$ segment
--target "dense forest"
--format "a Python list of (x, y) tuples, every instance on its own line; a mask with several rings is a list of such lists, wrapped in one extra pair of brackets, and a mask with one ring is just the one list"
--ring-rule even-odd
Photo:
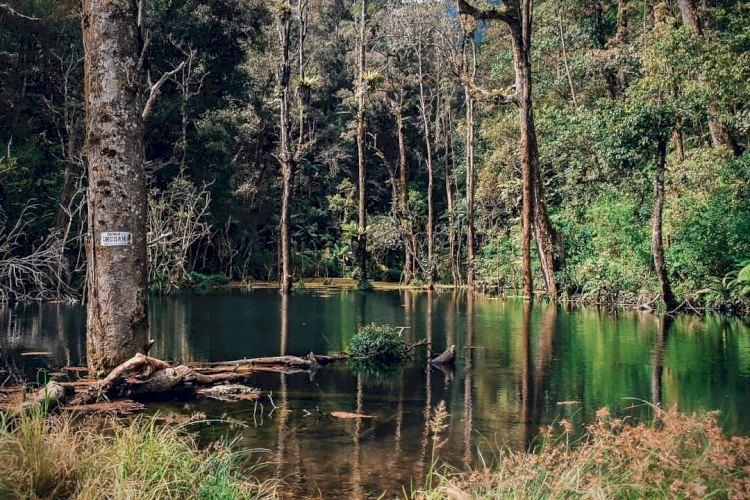
[[(165, 294), (216, 274), (238, 281), (278, 280), (286, 291), (297, 280), (312, 277), (346, 277), (429, 285), (440, 283), (572, 297), (589, 301), (695, 307), (748, 308), (750, 292), (750, 3), (740, 0), (604, 1), (546, 0), (502, 2), (399, 0), (140, 0), (138, 16), (148, 198), (148, 277), (152, 290)], [(0, 8), (0, 293), (8, 300), (56, 300), (80, 297), (85, 292), (86, 172), (82, 20), (79, 0), (8, 0)]]

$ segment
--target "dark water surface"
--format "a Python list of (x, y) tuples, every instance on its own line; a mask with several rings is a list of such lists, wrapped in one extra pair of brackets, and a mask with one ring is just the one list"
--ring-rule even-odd
[[(682, 316), (670, 321), (651, 314), (634, 312), (607, 313), (592, 309), (571, 309), (539, 303), (531, 307), (521, 302), (447, 292), (386, 291), (370, 293), (347, 291), (299, 293), (285, 299), (272, 289), (189, 296), (153, 297), (151, 307), (152, 336), (156, 341), (151, 354), (174, 362), (213, 361), (286, 354), (327, 353), (345, 350), (357, 327), (372, 322), (409, 327), (402, 333), (407, 342), (427, 338), (437, 353), (452, 343), (459, 347), (455, 369), (443, 371), (428, 366), (426, 348), (418, 348), (413, 361), (387, 373), (341, 365), (326, 367), (311, 375), (265, 373), (252, 376), (248, 383), (265, 391), (261, 402), (224, 403), (209, 401), (151, 405), (164, 413), (205, 413), (206, 418), (229, 418), (242, 424), (216, 423), (201, 429), (204, 440), (217, 439), (231, 427), (230, 436), (239, 436), (242, 447), (269, 449), (258, 458), (269, 463), (260, 474), (281, 478), (292, 495), (331, 498), (376, 498), (386, 490), (390, 497), (423, 481), (433, 457), (462, 468), (490, 463), (499, 449), (526, 450), (542, 426), (566, 419), (581, 427), (604, 405), (617, 414), (645, 418), (652, 414), (648, 403), (677, 406), (681, 411), (721, 410), (720, 421), (729, 432), (750, 434), (750, 327), (743, 320), (714, 316), (704, 318)], [(4, 364), (33, 379), (37, 367), (85, 364), (85, 320), (83, 307), (60, 304), (33, 305), (0, 308), (0, 343)], [(335, 411), (364, 413), (375, 418), (344, 420), (325, 415)], [(429, 424), (441, 404), (448, 413), (438, 434)], [(20, 356), (29, 350), (50, 352), (35, 356)]]

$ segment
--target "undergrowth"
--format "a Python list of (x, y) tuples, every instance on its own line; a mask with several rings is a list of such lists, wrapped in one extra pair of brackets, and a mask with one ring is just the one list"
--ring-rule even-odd
[(725, 437), (718, 426), (715, 412), (701, 416), (681, 414), (674, 409), (667, 411), (657, 410), (656, 424), (632, 424), (610, 416), (607, 408), (597, 411), (597, 421), (587, 427), (583, 437), (576, 444), (569, 441), (574, 432), (573, 425), (564, 420), (560, 422), (561, 432), (549, 426), (542, 433), (544, 440), (536, 452), (514, 453), (509, 451), (502, 453), (497, 468), (480, 470), (469, 473), (445, 474), (433, 472), (435, 476), (425, 484), (441, 484), (415, 493), (413, 497), (426, 500), (485, 498), (522, 499), (532, 498), (541, 499), (596, 498), (619, 499), (654, 498), (684, 498), (688, 499), (727, 498), (750, 499), (750, 439), (746, 437)]
[(70, 499), (74, 500), (125, 499), (153, 500), (162, 499), (251, 499), (276, 498), (273, 485), (260, 483), (248, 475), (245, 462), (249, 459), (248, 453), (233, 451), (229, 444), (218, 442), (206, 450), (199, 449), (193, 436), (184, 426), (159, 423), (155, 417), (138, 417), (128, 423), (110, 418), (103, 426), (90, 422), (76, 422), (69, 416), (45, 416), (40, 410), (11, 419), (0, 413), (0, 498), (9, 500), (22, 499)]

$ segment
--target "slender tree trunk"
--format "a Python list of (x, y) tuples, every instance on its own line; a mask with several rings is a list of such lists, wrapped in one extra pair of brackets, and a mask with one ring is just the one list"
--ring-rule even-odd
[(433, 150), (430, 127), (430, 122), (427, 107), (427, 100), (424, 87), (424, 73), (422, 51), (422, 34), (420, 30), (420, 38), (418, 41), (418, 52), (419, 92), (420, 112), (423, 123), (423, 131), (426, 150), (426, 157), (428, 176), (427, 198), (428, 206), (427, 235), (427, 273), (428, 287), (433, 289), (434, 281), (434, 208), (433, 203), (434, 193)]
[[(465, 143), (466, 155), (465, 159), (466, 177), (466, 214), (467, 218), (466, 227), (467, 252), (466, 275), (466, 284), (470, 290), (474, 288), (475, 268), (475, 257), (474, 252), (475, 248), (474, 233), (474, 180), (475, 130), (474, 99), (471, 94), (469, 85), (464, 83), (464, 88), (466, 112), (466, 136)], [(463, 57), (464, 70), (473, 76), (476, 70), (476, 58), (472, 57), (471, 64), (469, 60), (469, 47), (473, 48), (473, 31), (467, 31), (465, 35)]]
[(662, 229), (666, 162), (666, 149), (667, 143), (666, 139), (659, 139), (656, 163), (656, 174), (654, 182), (654, 187), (655, 199), (652, 217), (652, 250), (656, 272), (659, 280), (661, 291), (662, 299), (668, 312), (676, 308), (676, 302), (672, 292), (668, 277), (666, 266), (663, 243)]
[(358, 103), (357, 120), (358, 175), (359, 202), (358, 207), (358, 227), (357, 250), (360, 273), (359, 282), (363, 283), (367, 281), (366, 265), (367, 257), (367, 237), (366, 233), (367, 223), (366, 200), (366, 168), (365, 145), (365, 83), (364, 79), (365, 61), (365, 31), (367, 0), (360, 0), (361, 14), (359, 29), (357, 98)]
[(281, 247), (280, 264), (280, 293), (285, 294), (292, 292), (293, 262), (291, 244), (291, 205), (294, 169), (294, 161), (291, 150), (290, 87), (290, 59), (289, 55), (291, 24), (291, 10), (279, 10), (277, 17), (277, 30), (279, 38), (279, 60), (276, 70), (277, 85), (280, 93), (280, 105), (279, 126), (280, 130), (279, 161), (281, 166), (283, 183), (282, 192), (282, 202), (280, 222), (280, 243)]
[(445, 123), (443, 129), (444, 137), (445, 157), (444, 161), (446, 193), (449, 227), (448, 235), (449, 241), (449, 258), (451, 269), (453, 285), (455, 286), (459, 285), (461, 280), (458, 263), (458, 255), (456, 242), (455, 191), (454, 185), (452, 181), (453, 177), (453, 160), (450, 121), (450, 106), (445, 105)]
[(397, 135), (399, 151), (399, 175), (400, 197), (400, 209), (402, 224), (407, 234), (404, 241), (404, 250), (405, 254), (404, 265), (404, 277), (406, 284), (410, 283), (416, 274), (415, 257), (415, 251), (416, 253), (413, 223), (409, 206), (408, 177), (408, 165), (406, 154), (405, 140), (403, 126), (403, 96), (401, 96), (398, 102), (393, 105), (397, 128)]
[[(131, 0), (84, 0), (82, 18), (85, 51), (84, 68), (84, 83), (86, 114), (86, 149), (89, 173), (87, 258), (88, 263), (87, 338), (87, 360), (90, 374), (102, 376), (146, 347), (149, 338), (146, 244), (146, 213), (147, 207), (142, 109), (140, 97), (138, 11), (136, 3)], [(105, 234), (119, 231), (119, 235)]]
[(578, 104), (574, 86), (568, 62), (567, 51), (563, 29), (562, 14), (562, 10), (558, 10), (558, 16), (559, 30), (561, 45), (563, 62), (571, 94), (571, 98), (576, 114), (578, 110)]
[(468, 87), (465, 87), (466, 111), (466, 194), (467, 216), (466, 228), (467, 248), (467, 268), (466, 273), (467, 285), (470, 290), (474, 287), (475, 262), (474, 249), (475, 245), (474, 238), (474, 142), (475, 138), (474, 129), (474, 100), (470, 95)]

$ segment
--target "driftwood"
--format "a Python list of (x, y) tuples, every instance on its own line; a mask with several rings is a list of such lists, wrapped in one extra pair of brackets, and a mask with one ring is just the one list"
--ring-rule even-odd
[(431, 360), (432, 365), (444, 365), (451, 364), (455, 362), (456, 354), (456, 345), (450, 345), (445, 351), (438, 356)]
[[(122, 406), (127, 410), (137, 409), (138, 403), (128, 400), (159, 397), (171, 393), (180, 393), (190, 395), (200, 395), (234, 401), (241, 399), (257, 399), (258, 392), (242, 385), (229, 385), (207, 388), (211, 386), (241, 381), (254, 371), (281, 371), (285, 373), (304, 372), (312, 373), (321, 366), (337, 361), (349, 359), (349, 355), (343, 353), (330, 356), (324, 356), (311, 353), (304, 357), (290, 356), (269, 357), (212, 363), (173, 366), (165, 361), (139, 353), (115, 368), (103, 380), (81, 379), (70, 382), (51, 382), (37, 392), (34, 397), (16, 407), (18, 412), (31, 407), (44, 405), (48, 408), (60, 406), (67, 410), (94, 411), (116, 411)], [(127, 400), (125, 406), (116, 404)]]
[(217, 366), (226, 367), (253, 366), (269, 366), (280, 367), (303, 368), (314, 368), (332, 363), (338, 361), (348, 360), (351, 357), (345, 353), (341, 353), (329, 356), (311, 353), (303, 358), (289, 355), (273, 357), (266, 357), (207, 363), (203, 363), (198, 366), (213, 367)]

